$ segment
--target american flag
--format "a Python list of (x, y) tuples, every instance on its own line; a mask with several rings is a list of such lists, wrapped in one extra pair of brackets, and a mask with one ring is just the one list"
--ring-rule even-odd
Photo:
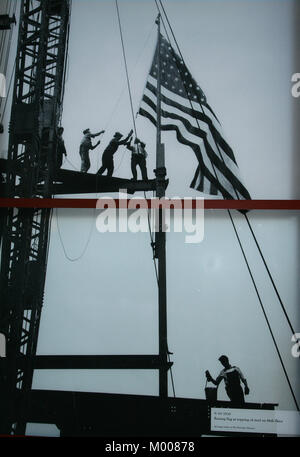
[[(216, 116), (208, 103), (205, 95), (200, 87), (193, 78), (183, 61), (176, 53), (165, 37), (161, 35), (160, 40), (161, 46), (160, 50), (161, 78), (161, 131), (175, 131), (179, 142), (191, 148), (196, 156), (198, 164), (190, 187), (206, 194), (222, 196), (226, 199), (251, 199), (247, 190), (241, 182), (240, 175), (233, 151), (224, 138), (221, 130), (221, 126)], [(158, 59), (159, 52), (157, 44), (153, 60), (140, 106), (139, 114), (147, 118), (156, 126)]]

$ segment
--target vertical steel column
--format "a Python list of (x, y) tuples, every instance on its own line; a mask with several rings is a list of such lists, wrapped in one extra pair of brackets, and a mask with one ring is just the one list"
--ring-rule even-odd
[[(168, 364), (167, 353), (168, 349), (167, 344), (167, 304), (166, 281), (166, 240), (164, 218), (164, 210), (160, 207), (158, 211), (159, 225), (156, 235), (156, 249), (158, 261), (158, 285), (159, 327), (159, 353), (161, 361), (161, 367), (159, 370), (159, 395), (162, 397), (168, 397)], [(158, 65), (157, 88), (157, 138), (156, 161), (156, 197), (160, 199), (165, 196), (165, 178), (166, 174), (164, 152), (164, 146), (161, 142), (161, 49), (160, 16), (159, 14), (156, 23), (158, 27)]]

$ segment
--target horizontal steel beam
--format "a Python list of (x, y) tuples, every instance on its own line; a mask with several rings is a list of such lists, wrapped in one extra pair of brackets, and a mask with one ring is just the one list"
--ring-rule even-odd
[(57, 172), (55, 179), (53, 194), (57, 195), (85, 193), (89, 193), (118, 192), (122, 189), (126, 189), (128, 193), (132, 194), (137, 191), (151, 191), (155, 190), (156, 183), (155, 179), (146, 182), (141, 180), (137, 181), (132, 181), (134, 180), (114, 177), (110, 177), (87, 173), (65, 170), (62, 169)]
[[(135, 181), (128, 179), (104, 176), (88, 173), (83, 173), (81, 172), (61, 169), (56, 172), (53, 185), (53, 195), (60, 195), (82, 194), (95, 193), (105, 193), (118, 192), (121, 190), (119, 189), (126, 190), (130, 195), (138, 191), (154, 191), (156, 188), (156, 180), (152, 179), (146, 182), (142, 180)], [(8, 169), (8, 163), (6, 159), (0, 159), (0, 173), (7, 173)], [(21, 175), (24, 174), (24, 170), (20, 164), (14, 170), (17, 175)], [(41, 183), (41, 188), (44, 186)]]
[[(157, 369), (165, 367), (167, 370), (171, 367), (173, 363), (164, 364), (163, 360), (157, 355), (42, 355), (34, 357), (34, 369)], [(23, 363), (27, 363), (25, 359)]]

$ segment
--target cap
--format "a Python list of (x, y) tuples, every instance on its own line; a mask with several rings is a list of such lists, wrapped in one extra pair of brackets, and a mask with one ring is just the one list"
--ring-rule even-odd
[(218, 360), (221, 361), (227, 361), (228, 363), (229, 360), (227, 356), (225, 355), (221, 355)]

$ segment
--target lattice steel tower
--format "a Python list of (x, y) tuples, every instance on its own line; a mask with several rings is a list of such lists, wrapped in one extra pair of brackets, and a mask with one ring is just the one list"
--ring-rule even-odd
[[(16, 67), (10, 127), (6, 192), (6, 197), (37, 198), (48, 198), (52, 196), (52, 189), (55, 170), (56, 130), (59, 124), (61, 115), (69, 25), (70, 0), (22, 0), (19, 21), (19, 34), (16, 61)], [(1, 361), (1, 385), (2, 397), (0, 433), (25, 434), (27, 404), (32, 383), (33, 371), (33, 360), (36, 353), (38, 332), (43, 301), (51, 210), (47, 209), (26, 209), (10, 208), (7, 212), (3, 232), (1, 268), (1, 298), (0, 331), (7, 336), (7, 357)]]

